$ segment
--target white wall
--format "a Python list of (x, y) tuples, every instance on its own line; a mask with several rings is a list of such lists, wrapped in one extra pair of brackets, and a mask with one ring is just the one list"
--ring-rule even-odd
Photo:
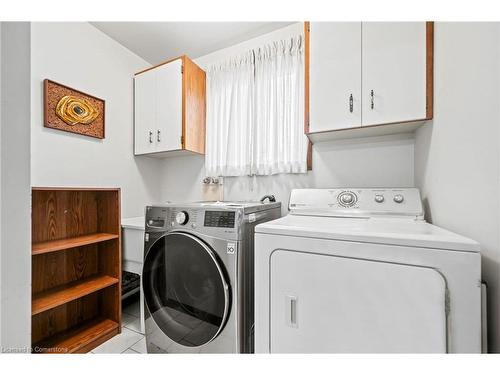
[[(2, 126), (2, 110), (3, 106), (2, 97), (2, 51), (2, 22), (0, 22), (0, 156), (2, 149), (2, 136), (1, 132)], [(1, 244), (2, 240), (2, 225), (1, 214), (0, 217), (0, 346), (2, 345), (2, 341), (1, 336), (2, 338), (2, 281), (1, 274), (2, 264), (1, 260), (2, 248)], [(1, 160), (0, 163), (0, 198), (2, 193), (2, 177)], [(1, 200), (0, 201), (1, 206)], [(0, 205), (0, 211), (1, 207)]]
[(287, 26), (251, 39), (206, 55), (196, 58), (195, 61), (199, 66), (205, 69), (211, 65), (224, 60), (229, 57), (236, 56), (245, 52), (251, 49), (259, 47), (272, 42), (292, 37), (304, 33), (304, 25), (301, 21)]
[(0, 139), (0, 179), (1, 183), (0, 198), (0, 258), (0, 283), (1, 287), (0, 324), (1, 329), (0, 348), (2, 352), (25, 351), (30, 347), (31, 299), (30, 283), (31, 279), (31, 256), (30, 157), (30, 23), (21, 23), (1, 22), (0, 65), (1, 118)]
[[(317, 144), (313, 146), (313, 170), (303, 175), (283, 175), (256, 177), (233, 177), (224, 179), (224, 200), (258, 199), (266, 194), (274, 194), (283, 204), (283, 213), (285, 213), (289, 195), (291, 188), (310, 187), (333, 187), (348, 186), (369, 187), (394, 186), (409, 187), (414, 185), (414, 138), (405, 135), (358, 140), (341, 141)], [(178, 201), (197, 200), (203, 199), (201, 182), (204, 176), (204, 158), (199, 156), (184, 156), (164, 160), (162, 178), (162, 200)], [(303, 23), (297, 23), (259, 37), (196, 59), (197, 63), (204, 69), (215, 63), (267, 43), (303, 33)]]
[[(32, 140), (31, 144), (32, 186), (105, 186), (120, 187), (122, 191), (122, 218), (142, 215), (146, 204), (159, 201), (160, 195), (160, 181), (159, 174), (161, 162), (151, 158), (133, 157), (133, 73), (149, 66), (147, 62), (107, 36), (88, 23), (32, 23)], [(106, 100), (106, 138), (102, 140), (51, 129), (43, 128), (43, 81), (45, 77)]]
[[(2, 136), (1, 132), (2, 126), (2, 109), (3, 105), (2, 100), (2, 69), (1, 71), (2, 63), (2, 41), (1, 43), (2, 37), (2, 22), (0, 22), (0, 154), (1, 156), (2, 145), (1, 147), (2, 140)], [(1, 270), (2, 264), (1, 260), (2, 248), (1, 244), (2, 238), (2, 229), (1, 231), (2, 226), (1, 215), (0, 216), (0, 346), (3, 344), (1, 339), (2, 335), (2, 291)], [(2, 178), (1, 161), (0, 164), (0, 198), (2, 193)], [(1, 200), (0, 203), (1, 206)]]
[(435, 224), (472, 238), (481, 243), (483, 260), (483, 277), (489, 284), (490, 349), (500, 352), (500, 261), (499, 238), (499, 86), (499, 32), (497, 24), (477, 23), (435, 23), (434, 74), (435, 80), (434, 121), (417, 131), (415, 150), (415, 179), (417, 187), (421, 189), (426, 205), (427, 219)]
[[(352, 187), (379, 187), (390, 186), (409, 187), (413, 186), (414, 168), (414, 143), (412, 135), (391, 136), (332, 142), (318, 143), (313, 146), (313, 170), (301, 175), (284, 175), (249, 177), (224, 177), (224, 200), (256, 200), (266, 194), (274, 194), (279, 201), (283, 202), (283, 213), (285, 213), (291, 188), (297, 188), (314, 187), (323, 188), (347, 186)], [(162, 200), (179, 201), (199, 200), (203, 199), (201, 182), (204, 176), (204, 158), (199, 156), (187, 156), (175, 158), (166, 159), (163, 167)]]

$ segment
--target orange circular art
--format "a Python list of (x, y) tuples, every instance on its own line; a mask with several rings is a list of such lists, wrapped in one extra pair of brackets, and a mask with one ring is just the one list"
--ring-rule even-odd
[(99, 111), (88, 101), (82, 98), (78, 98), (74, 96), (68, 95), (61, 98), (57, 104), (56, 111), (57, 116), (69, 125), (84, 124), (90, 124), (98, 117)]

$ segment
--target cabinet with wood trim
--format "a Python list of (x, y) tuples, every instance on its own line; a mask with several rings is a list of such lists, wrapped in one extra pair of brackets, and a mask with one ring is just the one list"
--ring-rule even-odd
[(56, 188), (32, 188), (32, 346), (35, 353), (83, 353), (91, 350), (121, 331), (121, 302), (120, 189)]
[(205, 72), (186, 56), (181, 56), (135, 74), (134, 81), (134, 154), (164, 157), (176, 155), (180, 153), (192, 153), (205, 154), (205, 131), (206, 85)]
[(306, 43), (309, 54), (306, 59), (306, 120), (306, 133), (313, 142), (324, 140), (388, 134), (413, 131), (425, 121), (432, 119), (433, 85), (433, 22), (428, 22), (305, 22)]

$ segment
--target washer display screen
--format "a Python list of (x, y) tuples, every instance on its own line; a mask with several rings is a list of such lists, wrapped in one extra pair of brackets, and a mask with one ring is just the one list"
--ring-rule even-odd
[(230, 228), (234, 228), (235, 220), (235, 211), (206, 211), (204, 219), (204, 226), (209, 227), (217, 227)]

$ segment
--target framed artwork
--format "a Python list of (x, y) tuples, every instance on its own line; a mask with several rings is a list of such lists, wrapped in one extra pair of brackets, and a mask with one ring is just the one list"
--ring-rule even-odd
[(44, 126), (50, 128), (101, 139), (105, 138), (105, 101), (101, 99), (45, 78), (44, 83)]

